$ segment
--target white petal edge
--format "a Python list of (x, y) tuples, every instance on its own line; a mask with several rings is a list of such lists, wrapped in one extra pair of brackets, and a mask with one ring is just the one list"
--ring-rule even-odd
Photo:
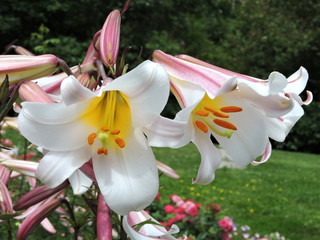
[(73, 76), (70, 76), (63, 80), (63, 81), (61, 85), (61, 90), (60, 88), (62, 98), (65, 104), (68, 106), (72, 104), (84, 101), (92, 98), (97, 97), (102, 94), (96, 94), (87, 88), (81, 85), (77, 79)]
[(301, 68), (294, 73), (287, 79), (288, 83), (287, 87), (283, 90), (285, 90), (285, 92), (300, 94), (305, 88), (307, 84), (308, 78), (309, 80), (309, 75), (307, 71), (304, 67), (299, 67)]
[(58, 152), (50, 151), (41, 159), (36, 173), (37, 178), (43, 182), (48, 188), (53, 188), (59, 185), (63, 182), (68, 178), (78, 169), (86, 162), (90, 159), (91, 155), (91, 150), (89, 147), (85, 147), (72, 151), (62, 152)]
[(179, 121), (166, 118), (162, 117), (163, 116), (158, 116), (149, 126), (143, 128), (143, 132), (147, 135), (149, 145), (157, 147), (165, 147), (178, 148), (186, 145), (190, 142), (191, 136), (188, 131), (186, 131), (187, 126), (187, 122)]
[(79, 170), (76, 170), (68, 179), (75, 195), (81, 195), (87, 191), (90, 187), (92, 184), (92, 180)]
[(78, 104), (74, 104), (67, 107), (62, 103), (46, 104), (38, 103), (24, 102), (22, 104), (23, 108), (18, 117), (18, 125), (22, 135), (34, 144), (42, 148), (54, 151), (65, 151), (77, 149), (87, 144), (87, 136), (96, 130), (85, 124), (79, 120), (81, 115), (89, 102), (83, 102)]
[(270, 142), (271, 141), (269, 141), (266, 147), (265, 151), (262, 156), (261, 160), (257, 161), (253, 161), (251, 164), (255, 166), (259, 165), (266, 162), (271, 156), (272, 150), (272, 146)]
[(194, 138), (193, 136), (192, 142), (195, 144), (199, 151), (201, 156), (201, 161), (196, 179), (193, 180), (192, 183), (203, 184), (208, 184), (214, 180), (215, 174), (214, 174), (216, 169), (219, 168), (221, 161), (221, 153), (213, 144), (210, 138), (210, 134), (206, 133), (204, 133), (196, 129), (195, 128)]
[(174, 224), (168, 232), (164, 227), (162, 227), (155, 225), (149, 224), (143, 225), (139, 231), (139, 232), (135, 230), (132, 226), (133, 226), (147, 220), (150, 220), (156, 223), (158, 223), (158, 221), (157, 221), (144, 211), (139, 211), (141, 212), (131, 212), (123, 218), (123, 226), (126, 232), (132, 240), (150, 240), (154, 239), (163, 240), (177, 240), (170, 234), (173, 234), (179, 232), (179, 228), (175, 225)]

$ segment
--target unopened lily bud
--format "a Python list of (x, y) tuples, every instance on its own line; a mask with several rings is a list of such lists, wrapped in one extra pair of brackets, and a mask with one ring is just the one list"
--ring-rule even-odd
[(24, 55), (33, 56), (35, 55), (26, 49), (20, 46), (14, 46), (16, 45), (12, 46), (17, 54)]
[(28, 235), (48, 216), (62, 203), (62, 200), (57, 198), (53, 198), (36, 208), (22, 223), (19, 228), (17, 236), (17, 240), (23, 240), (27, 239)]
[[(1, 177), (1, 165), (3, 165), (9, 168), (10, 169), (18, 172), (28, 176), (35, 177), (35, 174), (38, 164), (37, 162), (23, 160), (9, 159), (0, 159), (0, 179)], [(10, 172), (9, 169), (8, 171)]]
[(50, 97), (40, 86), (33, 82), (26, 82), (20, 85), (19, 92), (20, 96), (23, 100), (31, 102), (48, 103), (54, 103), (53, 99), (51, 98)]
[(114, 65), (116, 62), (119, 48), (120, 36), (120, 32), (121, 16), (120, 11), (116, 10), (115, 10), (110, 13), (105, 22), (101, 32), (100, 41), (100, 52), (101, 58), (104, 64), (109, 67)]
[(66, 188), (69, 184), (69, 183), (70, 182), (66, 181), (60, 185), (55, 188), (51, 189), (50, 189), (45, 186), (41, 186), (33, 189), (24, 195), (18, 200), (14, 206), (14, 210), (20, 210), (25, 209), (38, 203), (45, 199), (46, 199), (60, 191), (61, 191)]
[(100, 192), (99, 196), (98, 201), (97, 222), (97, 225), (96, 223), (97, 229), (97, 239), (100, 240), (112, 240), (112, 224), (110, 216), (110, 210), (104, 199), (103, 195)]
[(0, 180), (2, 180), (5, 185), (8, 183), (10, 176), (10, 170), (3, 166), (1, 162), (0, 165)]
[(82, 85), (87, 88), (92, 89), (92, 87), (96, 85), (96, 81), (95, 80), (91, 75), (89, 72), (84, 73), (80, 74), (77, 78), (81, 85)]
[(176, 179), (180, 178), (180, 177), (172, 168), (165, 164), (159, 161), (156, 162), (158, 170), (160, 170), (164, 174), (172, 178)]
[(55, 72), (58, 66), (58, 62), (59, 58), (50, 54), (45, 55), (34, 56), (18, 55), (4, 55), (0, 56), (0, 84), (5, 78), (8, 74), (10, 84), (15, 83), (21, 81), (31, 80), (49, 75)]
[(13, 212), (13, 209), (11, 196), (9, 191), (7, 187), (1, 179), (0, 180), (0, 208), (1, 208), (3, 213), (10, 214), (14, 213)]

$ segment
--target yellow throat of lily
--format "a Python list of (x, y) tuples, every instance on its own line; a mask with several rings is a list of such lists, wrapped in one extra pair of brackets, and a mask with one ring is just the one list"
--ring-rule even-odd
[(131, 128), (131, 114), (129, 105), (127, 97), (122, 93), (118, 91), (108, 91), (103, 93), (101, 97), (96, 97), (88, 104), (87, 108), (81, 118), (88, 124), (94, 127), (97, 131), (92, 133), (88, 135), (87, 140), (88, 144), (93, 146), (97, 148), (95, 152), (99, 155), (103, 154), (108, 156), (108, 149), (112, 148), (113, 150), (118, 151), (126, 146), (125, 140), (128, 135)]
[(201, 102), (196, 106), (192, 112), (193, 122), (197, 129), (205, 133), (206, 133), (210, 130), (219, 135), (225, 137), (230, 138), (234, 132), (238, 129), (234, 124), (230, 122), (230, 114), (241, 112), (243, 108), (236, 106), (224, 106), (223, 102), (220, 96), (213, 99), (209, 98), (206, 93)]

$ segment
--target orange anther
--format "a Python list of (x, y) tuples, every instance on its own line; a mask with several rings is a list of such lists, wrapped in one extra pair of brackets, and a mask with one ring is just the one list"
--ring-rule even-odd
[(115, 141), (117, 145), (121, 148), (124, 148), (125, 146), (125, 141), (121, 138), (116, 138)]
[(195, 120), (195, 125), (202, 131), (205, 133), (209, 132), (208, 131), (208, 129), (207, 125), (202, 122), (197, 120), (196, 122)]
[(220, 119), (214, 119), (213, 122), (218, 125), (224, 128), (230, 129), (233, 130), (237, 130), (237, 127), (231, 123), (228, 122)]
[(213, 113), (214, 116), (224, 118), (229, 118), (229, 115), (226, 114), (222, 112), (216, 110), (209, 107), (204, 107), (205, 109)]
[(94, 139), (97, 137), (97, 133), (92, 133), (88, 136), (87, 141), (88, 139), (88, 144), (91, 145), (94, 143)]
[(120, 133), (120, 131), (121, 130), (117, 129), (112, 131), (111, 132), (112, 135), (116, 135)]
[(102, 155), (100, 154), (108, 155), (108, 150), (107, 149), (102, 147), (103, 148), (98, 148), (97, 150), (97, 154)]
[(200, 116), (208, 116), (209, 114), (209, 112), (201, 110), (199, 110), (194, 113)]
[(109, 127), (107, 126), (103, 126), (102, 125), (101, 130), (105, 132), (109, 131)]
[(242, 110), (242, 108), (237, 106), (228, 106), (220, 108), (221, 111), (226, 113), (241, 112)]

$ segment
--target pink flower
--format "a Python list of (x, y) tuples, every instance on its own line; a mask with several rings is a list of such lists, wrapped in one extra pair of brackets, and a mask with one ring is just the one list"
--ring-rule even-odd
[(183, 205), (185, 209), (185, 211), (188, 215), (193, 216), (193, 217), (198, 215), (199, 211), (198, 212), (198, 207), (201, 205), (199, 204), (194, 203), (192, 200), (187, 200)]
[(175, 203), (176, 203), (176, 204), (178, 207), (185, 202), (180, 198), (182, 197), (179, 196), (174, 194), (170, 196), (171, 200)]
[(164, 207), (164, 211), (167, 213), (173, 213), (175, 211), (175, 207), (172, 205), (165, 205)]
[(233, 229), (233, 221), (232, 219), (228, 217), (224, 217), (223, 219), (219, 220), (218, 224), (223, 230), (227, 232), (231, 232)]
[(13, 144), (11, 140), (9, 139), (1, 139), (1, 143), (4, 145), (5, 145), (9, 147), (13, 146)]

